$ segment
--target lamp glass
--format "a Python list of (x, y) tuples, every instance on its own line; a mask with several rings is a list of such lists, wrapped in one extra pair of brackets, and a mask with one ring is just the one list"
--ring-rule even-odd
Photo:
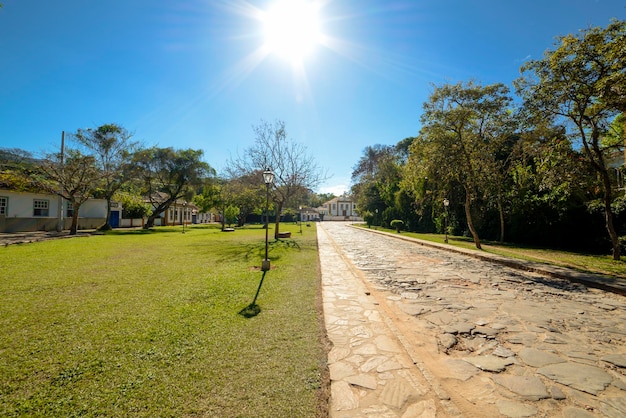
[(271, 184), (273, 184), (274, 180), (274, 173), (271, 169), (267, 168), (263, 173), (263, 175), (264, 183), (268, 185)]

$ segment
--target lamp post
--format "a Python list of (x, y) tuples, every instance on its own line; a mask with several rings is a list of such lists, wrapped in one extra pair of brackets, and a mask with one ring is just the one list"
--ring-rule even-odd
[(444, 242), (447, 243), (448, 243), (448, 231), (447, 227), (448, 221), (448, 207), (450, 202), (449, 201), (447, 198), (444, 198), (443, 202), (445, 210), (444, 219), (444, 223), (445, 237)]
[(187, 201), (183, 202), (183, 210), (181, 215), (182, 219), (183, 230), (182, 231), (183, 235), (185, 232), (185, 223), (186, 209)]
[(375, 229), (377, 229), (378, 221), (379, 223), (378, 218), (378, 213), (379, 211), (377, 207), (375, 210), (375, 222), (376, 222), (374, 226), (375, 226)]
[(299, 206), (300, 228), (300, 234), (302, 234), (302, 206)]
[(275, 176), (273, 171), (268, 167), (263, 173), (263, 179), (266, 186), (266, 206), (265, 239), (265, 257), (262, 263), (262, 271), (266, 271), (270, 270), (270, 261), (268, 257), (268, 249), (269, 211), (269, 190), (274, 181)]

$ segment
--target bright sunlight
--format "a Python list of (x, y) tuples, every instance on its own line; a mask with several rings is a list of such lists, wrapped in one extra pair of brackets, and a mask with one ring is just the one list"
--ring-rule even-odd
[(304, 0), (277, 0), (263, 15), (265, 46), (269, 51), (294, 64), (300, 63), (303, 59), (313, 51), (314, 47), (322, 42), (322, 34), (319, 27), (318, 14), (318, 6), (314, 3)]

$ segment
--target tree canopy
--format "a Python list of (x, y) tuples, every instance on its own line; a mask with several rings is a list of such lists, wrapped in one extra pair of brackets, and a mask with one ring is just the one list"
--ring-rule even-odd
[(232, 178), (240, 177), (257, 173), (259, 184), (263, 184), (261, 173), (268, 168), (272, 170), (275, 176), (271, 191), (271, 197), (276, 206), (275, 238), (278, 239), (279, 235), (280, 216), (284, 207), (289, 201), (297, 196), (303, 196), (309, 190), (315, 189), (325, 178), (324, 174), (303, 144), (294, 141), (288, 137), (284, 122), (278, 120), (272, 124), (263, 121), (253, 128), (255, 136), (254, 144), (245, 151), (244, 155), (229, 162), (229, 172)]
[(122, 126), (115, 124), (106, 124), (94, 129), (80, 129), (73, 135), (76, 141), (83, 146), (93, 155), (101, 173), (101, 182), (99, 186), (102, 196), (107, 200), (107, 214), (105, 222), (101, 229), (111, 229), (110, 223), (110, 215), (111, 201), (114, 195), (124, 184), (130, 180), (132, 155), (138, 148), (138, 143), (131, 141), (131, 134)]
[(561, 36), (555, 48), (546, 51), (542, 59), (529, 61), (522, 67), (525, 77), (516, 80), (516, 87), (523, 98), (526, 114), (532, 120), (548, 118), (555, 123), (561, 123), (566, 127), (571, 138), (580, 144), (583, 158), (598, 175), (597, 185), (601, 191), (605, 214), (605, 224), (612, 244), (613, 256), (616, 260), (620, 258), (620, 246), (618, 234), (615, 228), (612, 204), (614, 198), (609, 165), (610, 154), (622, 148), (622, 142), (602, 141), (610, 132), (611, 123), (619, 113), (626, 111), (626, 21), (614, 21), (605, 28), (593, 27), (582, 31), (577, 35)]
[(155, 219), (173, 203), (180, 199), (185, 198), (191, 201), (194, 186), (202, 185), (203, 179), (214, 172), (210, 165), (201, 160), (204, 151), (191, 149), (181, 150), (176, 150), (172, 148), (161, 148), (153, 147), (138, 151), (134, 156), (134, 162), (136, 169), (136, 174), (142, 181), (145, 193), (153, 205), (153, 210), (146, 222), (145, 228), (153, 228)]
[[(542, 59), (529, 61), (521, 68), (522, 76), (513, 83), (521, 100), (514, 99), (507, 86), (500, 83), (485, 85), (475, 81), (447, 83), (435, 87), (423, 107), (419, 136), (401, 140), (395, 145), (368, 145), (354, 168), (352, 191), (362, 215), (369, 224), (389, 226), (392, 219), (402, 219), (406, 229), (424, 232), (443, 231), (444, 223), (457, 234), (471, 237), (480, 249), (481, 237), (525, 243), (597, 251), (610, 245), (615, 260), (620, 256), (620, 235), (626, 228), (625, 170), (623, 157), (626, 101), (626, 22), (613, 20), (607, 27), (591, 27), (577, 34), (558, 37), (554, 48), (547, 51)], [(607, 237), (599, 236), (598, 228), (602, 229), (600, 212), (603, 216)]]

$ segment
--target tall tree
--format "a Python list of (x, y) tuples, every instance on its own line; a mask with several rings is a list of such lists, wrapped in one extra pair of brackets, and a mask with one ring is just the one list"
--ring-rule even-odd
[[(286, 203), (292, 198), (307, 189), (314, 189), (326, 178), (305, 146), (290, 139), (287, 134), (284, 121), (277, 121), (273, 124), (264, 121), (254, 128), (255, 140), (253, 145), (245, 151), (244, 156), (230, 161), (228, 171), (233, 178), (256, 172), (260, 173), (267, 168), (271, 168), (275, 175), (274, 185), (272, 191), (272, 199), (276, 206), (277, 214), (274, 235), (277, 240), (279, 235), (280, 215)], [(263, 182), (260, 174), (259, 181)]]
[(73, 149), (66, 149), (63, 155), (59, 153), (48, 154), (44, 159), (34, 166), (33, 171), (30, 175), (36, 186), (52, 194), (58, 195), (66, 200), (71, 204), (72, 214), (72, 222), (69, 235), (76, 235), (78, 227), (78, 216), (81, 205), (89, 198), (100, 180), (102, 175), (93, 156), (83, 155), (80, 151)]
[(453, 181), (461, 185), (465, 194), (464, 205), (467, 224), (477, 248), (481, 248), (480, 238), (474, 224), (472, 208), (474, 200), (485, 194), (494, 181), (493, 170), (495, 153), (499, 148), (506, 131), (506, 120), (511, 117), (508, 108), (511, 102), (507, 86), (500, 84), (482, 86), (474, 82), (447, 84), (435, 88), (424, 108), (422, 119), (423, 126), (417, 139), (412, 142), (407, 166), (408, 170), (414, 172), (413, 177), (414, 190), (424, 190), (423, 178), (440, 182), (439, 190), (450, 190)]
[(593, 27), (582, 31), (577, 35), (567, 35), (559, 38), (554, 49), (546, 51), (542, 59), (527, 62), (522, 68), (524, 76), (515, 81), (516, 88), (523, 98), (525, 108), (532, 119), (547, 119), (562, 123), (567, 127), (571, 137), (579, 142), (585, 160), (597, 174), (598, 180), (597, 186), (601, 190), (605, 216), (605, 224), (612, 246), (613, 259), (620, 260), (620, 247), (619, 238), (614, 225), (614, 214), (611, 206), (614, 196), (608, 164), (608, 155), (614, 153), (617, 145), (608, 145), (602, 140), (609, 130), (609, 125), (619, 112), (626, 112), (626, 21), (614, 21), (605, 28)]
[(213, 209), (220, 207), (221, 193), (221, 188), (224, 182), (224, 180), (215, 176), (211, 176), (208, 178), (204, 179), (203, 184), (199, 185), (193, 198), (193, 202), (200, 210), (200, 212), (209, 212)]
[(134, 162), (144, 185), (145, 191), (153, 206), (153, 210), (144, 227), (149, 228), (153, 227), (155, 219), (173, 203), (182, 198), (190, 198), (193, 193), (193, 187), (202, 184), (203, 179), (215, 171), (206, 163), (201, 160), (203, 154), (202, 150), (175, 150), (171, 148), (160, 148), (155, 147), (138, 151), (134, 157)]
[(238, 226), (243, 226), (247, 217), (254, 212), (260, 212), (264, 208), (265, 200), (265, 187), (259, 183), (259, 178), (263, 175), (259, 172), (255, 172), (250, 174), (235, 178), (230, 179), (225, 186), (229, 191), (230, 200), (229, 204), (233, 205), (240, 210), (237, 216), (238, 222)]
[(377, 144), (373, 146), (366, 146), (361, 157), (357, 163), (353, 168), (352, 175), (352, 179), (353, 183), (358, 183), (363, 178), (374, 177), (379, 168), (379, 166), (383, 160), (389, 158), (393, 153), (393, 146)]
[(400, 178), (399, 173), (398, 156), (394, 146), (377, 144), (365, 147), (357, 164), (353, 167), (352, 176), (353, 185), (351, 189), (352, 194), (361, 212), (376, 224), (383, 224), (396, 217), (389, 213), (389, 208), (393, 212), (395, 200), (395, 194), (398, 190)]
[(107, 215), (104, 225), (99, 228), (105, 230), (111, 229), (110, 220), (110, 215), (111, 201), (114, 195), (129, 179), (132, 154), (137, 148), (138, 144), (135, 142), (131, 142), (131, 134), (124, 128), (116, 124), (106, 124), (94, 129), (80, 129), (74, 134), (74, 138), (94, 155), (98, 166), (102, 173), (101, 184), (102, 195), (107, 200)]

